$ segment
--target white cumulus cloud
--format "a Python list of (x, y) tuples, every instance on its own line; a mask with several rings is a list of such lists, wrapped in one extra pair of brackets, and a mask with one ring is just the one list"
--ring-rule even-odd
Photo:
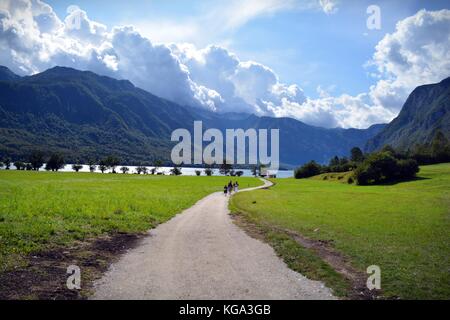
[[(21, 74), (32, 74), (57, 65), (72, 67), (118, 78), (128, 79), (136, 85), (157, 95), (187, 106), (200, 107), (219, 112), (244, 112), (277, 117), (292, 117), (313, 125), (328, 127), (366, 127), (375, 123), (390, 121), (399, 111), (408, 94), (418, 85), (439, 81), (450, 75), (450, 10), (432, 11), (421, 10), (414, 15), (399, 22), (394, 32), (385, 36), (377, 45), (370, 63), (378, 80), (367, 92), (354, 96), (345, 94), (334, 96), (319, 87), (319, 99), (307, 98), (299, 85), (283, 83), (272, 69), (255, 61), (244, 61), (224, 47), (213, 45), (200, 48), (188, 43), (155, 43), (132, 26), (117, 26), (109, 29), (104, 25), (89, 18), (86, 12), (75, 6), (70, 7), (65, 18), (61, 20), (49, 5), (39, 0), (2, 0), (0, 4), (0, 63)], [(292, 1), (264, 0), (255, 8), (240, 7), (239, 17), (226, 19), (229, 28), (236, 28), (258, 15), (272, 13), (292, 5)], [(336, 9), (336, 1), (319, 1), (325, 13), (333, 13)]]
[(414, 15), (398, 22), (394, 33), (388, 34), (377, 44), (371, 63), (377, 68), (378, 75), (383, 78), (370, 88), (370, 95), (375, 105), (384, 107), (390, 110), (399, 111), (407, 96), (417, 85), (438, 82), (450, 75), (450, 10), (431, 11), (421, 10)]

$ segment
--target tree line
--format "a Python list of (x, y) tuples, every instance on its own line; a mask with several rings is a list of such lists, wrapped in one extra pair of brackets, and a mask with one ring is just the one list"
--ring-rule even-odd
[[(16, 161), (13, 163), (14, 167), (18, 170), (39, 171), (43, 166), (45, 170), (56, 172), (62, 169), (67, 165), (63, 155), (59, 153), (53, 153), (49, 156), (46, 156), (45, 153), (39, 150), (33, 150), (26, 161)], [(112, 173), (116, 173), (121, 161), (117, 156), (111, 155), (100, 160), (89, 160), (86, 164), (88, 167), (90, 172), (100, 171), (102, 173), (109, 171)], [(241, 176), (245, 173), (241, 170), (234, 170), (233, 166), (225, 161), (220, 166), (206, 165), (203, 171), (206, 176), (212, 176), (214, 172), (213, 169), (217, 166), (221, 175)], [(155, 160), (151, 169), (144, 165), (137, 165), (134, 174), (143, 174), (160, 175), (165, 174), (157, 170), (164, 164), (161, 160)], [(0, 168), (4, 166), (6, 170), (9, 170), (12, 162), (10, 158), (6, 157), (0, 162)], [(182, 173), (181, 168), (175, 166), (169, 170), (171, 175), (181, 175)], [(83, 168), (83, 164), (79, 163), (72, 164), (72, 171), (78, 172)], [(118, 170), (124, 174), (129, 173), (131, 168), (122, 165)], [(201, 170), (195, 170), (195, 175), (200, 176), (202, 172)]]
[(296, 179), (306, 178), (324, 173), (335, 172), (344, 172), (353, 171), (353, 177), (349, 178), (348, 182), (352, 184), (355, 179), (358, 185), (365, 185), (385, 183), (394, 181), (411, 179), (414, 178), (419, 171), (419, 165), (432, 164), (446, 162), (450, 162), (450, 144), (448, 140), (442, 132), (438, 131), (431, 142), (426, 144), (420, 144), (411, 149), (404, 151), (397, 150), (387, 144), (379, 151), (368, 154), (364, 154), (360, 148), (356, 147), (351, 149), (349, 158), (336, 156), (331, 159), (327, 165), (321, 165), (314, 161), (311, 161), (296, 169), (294, 175)]

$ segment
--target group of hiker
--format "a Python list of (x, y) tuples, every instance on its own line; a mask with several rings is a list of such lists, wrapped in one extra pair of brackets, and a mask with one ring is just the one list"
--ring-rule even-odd
[(238, 192), (239, 188), (239, 185), (237, 181), (234, 184), (231, 180), (227, 185), (224, 186), (224, 196), (231, 195), (233, 191), (236, 192)]

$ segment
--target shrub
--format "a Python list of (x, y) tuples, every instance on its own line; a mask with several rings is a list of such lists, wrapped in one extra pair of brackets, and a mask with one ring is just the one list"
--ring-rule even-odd
[(355, 170), (354, 175), (359, 185), (377, 184), (390, 181), (413, 178), (419, 170), (417, 162), (412, 159), (397, 159), (390, 150), (372, 154)]
[(296, 169), (294, 173), (294, 175), (296, 179), (312, 177), (313, 176), (320, 174), (322, 169), (321, 166), (314, 161), (311, 161)]
[(199, 170), (195, 170), (195, 174), (198, 176), (202, 175), (201, 174), (201, 171)]

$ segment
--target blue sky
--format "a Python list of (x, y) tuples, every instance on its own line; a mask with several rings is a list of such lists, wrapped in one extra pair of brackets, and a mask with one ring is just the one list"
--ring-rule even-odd
[[(411, 91), (419, 85), (438, 82), (450, 75), (450, 3), (446, 0), (425, 1), (413, 0), (368, 1), (360, 0), (190, 0), (129, 0), (125, 1), (45, 0), (2, 0), (0, 7), (0, 63), (23, 75), (38, 73), (57, 65), (92, 71), (103, 75), (129, 80), (137, 86), (159, 96), (183, 105), (207, 109), (216, 112), (246, 112), (261, 116), (290, 117), (315, 126), (365, 128), (376, 123), (387, 123), (397, 116)], [(368, 30), (367, 23), (369, 16), (367, 8), (375, 4), (380, 11), (381, 22), (379, 30)]]
[[(393, 32), (398, 21), (412, 15), (421, 9), (435, 10), (450, 8), (449, 1), (420, 1), (416, 0), (382, 1), (342, 0), (338, 2), (338, 11), (333, 14), (326, 14), (318, 8), (302, 9), (302, 1), (298, 1), (298, 5), (256, 16), (234, 29), (205, 34), (189, 35), (184, 40), (182, 34), (178, 33), (178, 27), (183, 29), (183, 25), (189, 25), (190, 21), (199, 19), (214, 9), (226, 6), (227, 1), (177, 0), (151, 0), (143, 1), (135, 0), (121, 1), (101, 0), (93, 1), (47, 0), (61, 19), (65, 17), (68, 5), (76, 5), (86, 11), (91, 19), (103, 23), (109, 27), (125, 24), (137, 25), (144, 35), (148, 35), (150, 39), (165, 42), (189, 42), (201, 47), (211, 44), (216, 44), (224, 46), (244, 60), (254, 60), (262, 63), (273, 69), (283, 82), (299, 84), (308, 96), (316, 97), (318, 85), (336, 95), (345, 93), (353, 95), (366, 91), (376, 81), (367, 74), (370, 69), (363, 67), (374, 53), (374, 47), (386, 33)], [(367, 7), (372, 4), (380, 5), (382, 22), (381, 30), (370, 30), (366, 29)], [(159, 30), (174, 25), (178, 26), (173, 32), (163, 32)], [(204, 25), (203, 29), (208, 29), (209, 25)]]

